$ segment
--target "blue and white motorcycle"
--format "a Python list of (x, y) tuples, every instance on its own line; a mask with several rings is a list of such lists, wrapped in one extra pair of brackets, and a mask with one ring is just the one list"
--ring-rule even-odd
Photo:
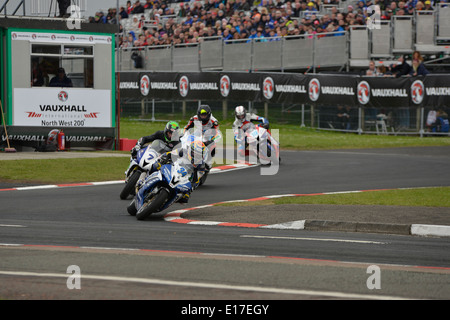
[(165, 145), (163, 141), (159, 140), (152, 141), (152, 143), (145, 147), (140, 149), (137, 153), (136, 157), (130, 157), (130, 162), (129, 166), (125, 172), (125, 185), (120, 194), (120, 199), (125, 200), (130, 194), (135, 196), (135, 187), (138, 181), (145, 178), (145, 177), (152, 169), (153, 164), (158, 160), (161, 154), (171, 150)]
[(189, 179), (192, 173), (188, 166), (183, 166), (183, 157), (170, 164), (162, 165), (160, 170), (153, 173), (146, 178), (139, 187), (135, 197), (128, 207), (127, 210), (130, 215), (135, 215), (138, 220), (143, 220), (152, 214), (166, 209), (181, 198), (183, 194), (193, 188)]

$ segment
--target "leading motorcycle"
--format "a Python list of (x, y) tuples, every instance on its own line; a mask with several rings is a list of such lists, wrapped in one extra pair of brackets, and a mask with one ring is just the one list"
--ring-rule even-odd
[(143, 220), (153, 213), (159, 212), (164, 210), (180, 199), (184, 193), (190, 190), (192, 186), (189, 180), (190, 174), (187, 168), (186, 168), (178, 161), (174, 162), (174, 163), (162, 165), (160, 170), (153, 173), (147, 177), (139, 188), (134, 199), (127, 208), (128, 213), (133, 216), (135, 215), (138, 220)]
[(163, 211), (181, 198), (187, 193), (192, 191), (193, 185), (190, 180), (195, 170), (192, 161), (197, 160), (204, 162), (207, 154), (203, 154), (203, 160), (192, 158), (191, 150), (191, 146), (195, 140), (195, 137), (186, 133), (180, 140), (181, 143), (168, 155), (161, 157), (158, 161), (161, 165), (159, 170), (152, 173), (145, 178), (137, 183), (136, 190), (136, 196), (127, 208), (128, 214), (135, 216), (139, 220), (143, 220), (153, 213)]

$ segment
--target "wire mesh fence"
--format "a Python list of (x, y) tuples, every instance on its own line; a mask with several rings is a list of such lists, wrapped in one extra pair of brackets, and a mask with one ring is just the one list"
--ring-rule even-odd
[(448, 127), (448, 115), (450, 108), (441, 108), (437, 109), (418, 107), (398, 107), (388, 106), (381, 108), (359, 107), (344, 105), (279, 104), (263, 102), (213, 101), (183, 101), (179, 100), (165, 101), (144, 99), (140, 100), (129, 100), (122, 99), (120, 105), (120, 116), (145, 121), (163, 121), (174, 120), (179, 121), (182, 126), (197, 112), (197, 108), (202, 104), (208, 104), (211, 108), (213, 116), (220, 122), (230, 123), (234, 121), (234, 110), (236, 106), (243, 105), (248, 111), (266, 118), (272, 123), (284, 125), (291, 125), (333, 131), (387, 135), (443, 135), (449, 136)]

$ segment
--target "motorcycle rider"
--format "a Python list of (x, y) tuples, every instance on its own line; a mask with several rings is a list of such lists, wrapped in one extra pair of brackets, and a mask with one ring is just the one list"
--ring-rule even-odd
[(171, 150), (180, 142), (181, 135), (180, 132), (180, 128), (179, 124), (175, 121), (168, 121), (164, 129), (157, 131), (151, 135), (142, 137), (137, 141), (136, 145), (132, 148), (131, 152), (132, 158), (136, 157), (137, 153), (145, 144), (153, 142), (155, 140), (159, 140), (163, 141), (167, 148)]
[(211, 135), (211, 138), (204, 142), (205, 146), (209, 149), (211, 155), (208, 159), (206, 165), (206, 169), (208, 173), (212, 166), (212, 159), (215, 155), (216, 141), (221, 138), (221, 134), (219, 129), (219, 125), (218, 121), (212, 114), (211, 108), (207, 105), (200, 105), (197, 110), (197, 114), (190, 118), (189, 122), (184, 128), (184, 133), (188, 130), (195, 127), (195, 122), (201, 122), (202, 128), (202, 134), (206, 134)]
[(179, 145), (171, 151), (164, 154), (158, 162), (159, 168), (170, 161), (174, 162), (179, 161), (181, 166), (185, 169), (190, 176), (189, 180), (191, 181), (192, 188), (184, 193), (182, 197), (176, 202), (181, 203), (188, 203), (191, 194), (198, 186), (201, 178), (207, 169), (206, 168), (206, 161), (208, 153), (205, 144), (200, 140), (196, 140), (194, 135), (190, 135), (187, 140), (186, 144)]
[[(253, 127), (253, 121), (259, 121), (264, 128), (269, 131), (269, 121), (265, 118), (257, 115), (253, 113), (248, 113), (242, 105), (235, 108), (235, 120), (232, 126), (234, 131), (235, 139), (245, 133), (249, 129)], [(245, 145), (240, 144), (242, 145), (238, 145), (238, 150), (239, 154), (244, 155), (245, 153)]]
[(260, 121), (265, 129), (269, 130), (269, 121), (265, 118), (252, 113), (248, 113), (244, 107), (242, 106), (237, 106), (235, 109), (235, 120), (233, 124), (233, 128), (234, 130), (238, 129), (247, 130), (249, 126), (248, 124), (252, 121)]

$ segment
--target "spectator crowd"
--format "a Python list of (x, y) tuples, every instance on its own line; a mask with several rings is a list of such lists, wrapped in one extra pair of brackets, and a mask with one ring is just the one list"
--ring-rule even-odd
[[(339, 0), (294, 0), (290, 1), (264, 0), (209, 0), (185, 2), (158, 0), (148, 0), (144, 1), (129, 1), (119, 9), (118, 14), (116, 8), (109, 9), (106, 15), (100, 11), (93, 17), (89, 18), (91, 23), (119, 23), (122, 35), (119, 40), (118, 46), (124, 48), (172, 44), (195, 43), (206, 37), (221, 37), (225, 40), (236, 39), (255, 39), (255, 41), (275, 41), (285, 36), (324, 34), (319, 36), (340, 36), (353, 25), (366, 25), (370, 19), (372, 6), (377, 4), (380, 8), (380, 20), (390, 20), (393, 16), (402, 15), (413, 15), (415, 11), (426, 10), (433, 10), (435, 5), (447, 2), (447, 0), (426, 1), (414, 0), (360, 0), (355, 6), (349, 5), (340, 10), (337, 6)], [(320, 13), (321, 5), (333, 5), (325, 12)], [(124, 19), (130, 19), (124, 28)], [(145, 16), (148, 11), (151, 16)]]

